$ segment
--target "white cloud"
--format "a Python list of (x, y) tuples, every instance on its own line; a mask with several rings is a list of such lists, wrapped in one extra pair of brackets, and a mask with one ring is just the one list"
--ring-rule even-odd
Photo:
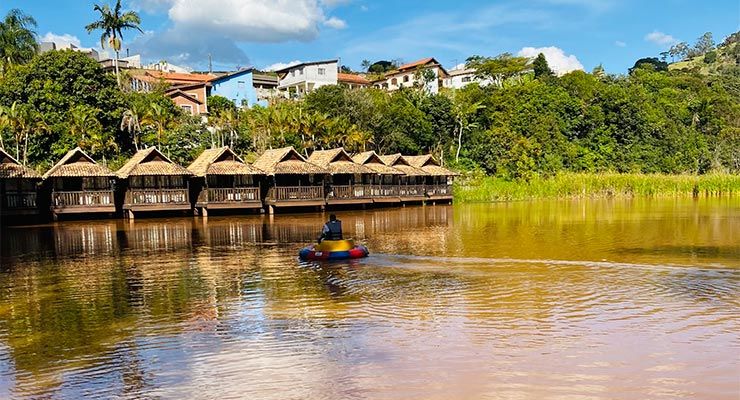
[(149, 13), (155, 13), (167, 10), (173, 4), (175, 0), (131, 0), (130, 5), (134, 10), (139, 11), (143, 11)]
[(551, 46), (549, 47), (539, 47), (541, 48), (528, 47), (522, 48), (517, 54), (518, 56), (523, 57), (536, 58), (541, 52), (545, 57), (549, 66), (558, 76), (576, 70), (583, 70), (584, 68), (580, 61), (573, 55), (566, 55), (564, 51), (557, 47)]
[(70, 44), (77, 47), (81, 47), (80, 39), (76, 36), (70, 34), (66, 34), (58, 35), (51, 32), (47, 32), (40, 40), (42, 42), (54, 42), (58, 48), (69, 48)]
[(628, 45), (625, 42), (617, 40), (617, 41), (614, 42), (614, 45), (618, 47), (625, 47)]
[(346, 22), (340, 19), (335, 17), (331, 17), (324, 22), (324, 25), (328, 26), (335, 29), (343, 29), (347, 26)]
[(262, 69), (264, 71), (272, 71), (279, 70), (295, 65), (300, 64), (303, 62), (299, 60), (294, 60), (289, 62), (285, 63), (280, 62), (267, 66)]
[(320, 0), (321, 4), (326, 6), (329, 7), (333, 7), (347, 4), (351, 2), (353, 0)]
[(644, 38), (645, 40), (661, 46), (667, 46), (672, 45), (678, 42), (678, 40), (672, 36), (656, 30), (647, 34)]
[(361, 11), (366, 12), (370, 9), (365, 5), (361, 5), (360, 8)]

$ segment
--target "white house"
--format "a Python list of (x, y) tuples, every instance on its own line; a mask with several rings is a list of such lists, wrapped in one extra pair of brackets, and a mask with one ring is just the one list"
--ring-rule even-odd
[(453, 69), (448, 72), (448, 77), (444, 81), (444, 87), (449, 88), (458, 89), (462, 88), (471, 83), (477, 83), (482, 86), (485, 86), (491, 83), (489, 79), (480, 79), (475, 76), (475, 69), (465, 68), (460, 69)]
[(338, 82), (338, 60), (321, 61), (302, 63), (279, 70), (275, 71), (278, 75), (279, 81), (277, 89), (285, 93), (286, 97), (301, 97), (319, 87), (327, 85), (336, 85)]
[[(430, 93), (438, 93), (443, 84), (443, 80), (448, 76), (447, 72), (435, 58), (427, 58), (400, 66), (396, 70), (388, 72), (382, 79), (373, 82), (373, 86), (391, 91), (395, 91), (403, 87), (413, 87), (421, 85), (425, 85), (425, 89)], [(430, 71), (431, 75), (425, 79), (424, 74), (428, 73), (424, 71)]]

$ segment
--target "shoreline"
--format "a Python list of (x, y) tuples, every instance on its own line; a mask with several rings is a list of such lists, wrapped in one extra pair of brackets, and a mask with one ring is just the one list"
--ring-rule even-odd
[(694, 197), (731, 196), (740, 192), (740, 175), (726, 174), (688, 175), (605, 173), (601, 174), (579, 173), (560, 173), (552, 177), (531, 179), (530, 181), (512, 180), (489, 176), (478, 176), (462, 178), (455, 183), (453, 191), (453, 201), (459, 203), (476, 203), (533, 200), (607, 198), (664, 197)]

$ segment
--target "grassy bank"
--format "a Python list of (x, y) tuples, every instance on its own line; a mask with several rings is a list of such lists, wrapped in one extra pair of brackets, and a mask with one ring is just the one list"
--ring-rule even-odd
[(530, 181), (510, 181), (493, 177), (467, 177), (459, 180), (454, 189), (455, 200), (461, 202), (481, 202), (514, 200), (595, 197), (628, 197), (643, 196), (647, 197), (731, 195), (740, 193), (740, 175), (720, 174), (698, 175), (622, 174), (611, 173), (601, 174), (586, 174), (564, 173), (548, 178), (536, 178)]

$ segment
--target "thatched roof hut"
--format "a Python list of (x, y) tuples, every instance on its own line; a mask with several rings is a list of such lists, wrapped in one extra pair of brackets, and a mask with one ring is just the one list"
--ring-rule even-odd
[(332, 175), (341, 174), (374, 174), (374, 172), (361, 164), (354, 162), (350, 155), (342, 148), (335, 148), (337, 149), (325, 150), (320, 150), (314, 151), (308, 159), (308, 161), (328, 170)]
[(106, 167), (97, 163), (79, 147), (71, 150), (50, 169), (43, 175), (43, 179), (54, 178), (68, 178), (99, 177), (116, 177), (115, 173)]
[(412, 166), (399, 152), (398, 154), (380, 156), (381, 160), (387, 165), (399, 170), (409, 177), (423, 177), (431, 175), (420, 168)]
[(117, 174), (120, 178), (125, 179), (131, 176), (169, 176), (173, 175), (186, 176), (193, 174), (183, 167), (175, 163), (154, 147), (151, 147), (147, 149), (138, 151), (128, 162), (117, 171)]
[(404, 173), (399, 170), (386, 165), (379, 155), (373, 151), (365, 151), (367, 152), (359, 153), (352, 158), (356, 163), (361, 164), (375, 173), (381, 175), (403, 175)]
[(415, 156), (402, 156), (407, 161), (413, 166), (421, 169), (433, 176), (457, 176), (458, 174), (445, 168), (440, 166), (440, 163), (429, 154), (425, 155)]
[(41, 179), (41, 175), (32, 169), (22, 165), (8, 153), (4, 149), (0, 148), (0, 179), (9, 179), (13, 178), (24, 179)]
[(285, 147), (285, 148), (266, 150), (252, 165), (270, 176), (277, 175), (289, 175), (327, 174), (328, 170), (319, 166), (309, 162), (292, 147)]
[(227, 146), (218, 148), (205, 150), (187, 168), (190, 171), (197, 177), (204, 177), (208, 175), (264, 175), (264, 172), (254, 167), (247, 164)]

